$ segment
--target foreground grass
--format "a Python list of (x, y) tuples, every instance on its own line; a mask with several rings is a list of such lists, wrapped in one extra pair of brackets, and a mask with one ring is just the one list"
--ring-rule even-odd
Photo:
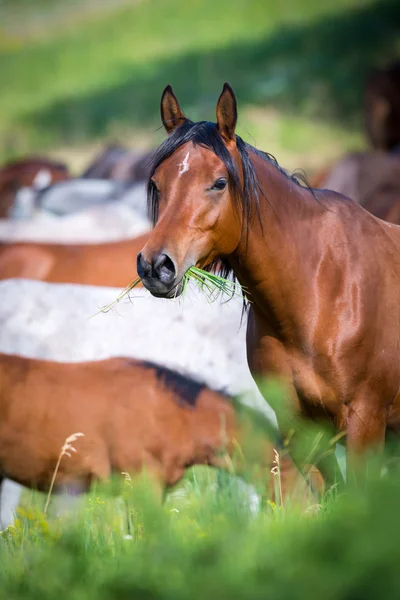
[[(393, 55), (398, 47), (399, 15), (394, 0), (340, 0), (323, 3), (312, 0), (286, 0), (275, 5), (261, 0), (227, 0), (182, 2), (178, 0), (143, 0), (111, 4), (104, 1), (98, 13), (82, 10), (82, 20), (77, 20), (76, 1), (70, 4), (71, 19), (65, 17), (33, 35), (7, 27), (13, 3), (5, 2), (8, 19), (0, 19), (0, 67), (2, 75), (2, 93), (0, 97), (0, 155), (4, 157), (26, 151), (83, 144), (106, 137), (119, 137), (134, 144), (137, 137), (151, 145), (160, 141), (158, 106), (161, 89), (172, 82), (191, 118), (213, 118), (217, 96), (224, 80), (229, 80), (238, 92), (241, 114), (239, 133), (259, 146), (276, 153), (289, 167), (314, 165), (347, 147), (360, 145), (360, 95), (363, 78), (370, 65)], [(26, 11), (27, 19), (23, 18), (24, 1), (17, 1), (21, 22), (34, 18), (31, 5)], [(50, 3), (43, 0), (36, 11), (45, 11)], [(88, 0), (82, 6), (92, 6)]]
[[(235, 475), (238, 465), (255, 456), (253, 444), (261, 434), (259, 450), (265, 448), (267, 431), (258, 418), (247, 442), (243, 445), (227, 472), (199, 466), (188, 470), (183, 481), (160, 502), (159, 490), (145, 474), (133, 479), (127, 475), (93, 487), (90, 493), (79, 498), (76, 507), (58, 516), (54, 497), (50, 512), (45, 514), (45, 494), (26, 491), (15, 524), (0, 534), (0, 597), (16, 599), (52, 599), (59, 596), (80, 600), (122, 598), (193, 600), (208, 598), (235, 599), (242, 598), (284, 600), (293, 598), (310, 600), (375, 599), (383, 594), (386, 599), (398, 598), (400, 591), (400, 549), (395, 531), (399, 525), (400, 480), (396, 472), (398, 451), (394, 446), (384, 459), (391, 472), (377, 478), (382, 462), (377, 456), (358, 471), (357, 486), (351, 481), (344, 491), (334, 486), (318, 499), (302, 487), (285, 496), (280, 493), (282, 483), (280, 471), (281, 459), (290, 447), (290, 442), (275, 456), (274, 467), (266, 472), (252, 467), (250, 461), (242, 476), (253, 485), (249, 487)], [(304, 433), (312, 443), (312, 454), (316, 461), (322, 432), (298, 421), (295, 435)], [(260, 499), (258, 510), (254, 510), (254, 488), (269, 495)], [(272, 485), (264, 486), (267, 475), (272, 479)], [(327, 449), (324, 445), (319, 448), (325, 454)]]
[(170, 496), (162, 508), (156, 501), (149, 486), (139, 485), (125, 489), (123, 496), (132, 522), (132, 539), (126, 539), (121, 525), (124, 511), (119, 503), (103, 490), (98, 490), (86, 499), (75, 517), (47, 521), (38, 509), (24, 508), (16, 528), (3, 534), (0, 540), (0, 567), (1, 598), (33, 598), (52, 599), (58, 595), (74, 599), (123, 598), (197, 599), (212, 598), (230, 599), (243, 598), (283, 600), (304, 598), (310, 600), (398, 598), (400, 591), (400, 549), (396, 533), (399, 524), (400, 485), (398, 479), (387, 478), (369, 485), (367, 492), (353, 490), (333, 501), (325, 500), (320, 509), (300, 512), (296, 509), (265, 504), (257, 516), (252, 516), (233, 488), (226, 481), (214, 486), (204, 473), (202, 486), (192, 477), (180, 495)]

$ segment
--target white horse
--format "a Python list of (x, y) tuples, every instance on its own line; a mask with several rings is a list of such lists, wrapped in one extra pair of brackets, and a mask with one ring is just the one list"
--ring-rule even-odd
[[(21, 241), (67, 243), (100, 243), (136, 237), (151, 229), (151, 225), (147, 215), (145, 185), (138, 184), (124, 191), (117, 200), (94, 203), (89, 207), (83, 203), (79, 211), (67, 213), (60, 215), (43, 208), (36, 208), (30, 219), (0, 219), (0, 241)], [(75, 180), (81, 185), (93, 185), (97, 181), (85, 180)], [(68, 180), (63, 188), (64, 192), (68, 191), (67, 183), (70, 188), (74, 182)], [(99, 181), (101, 185), (116, 185), (115, 182)], [(31, 193), (30, 188), (22, 188), (21, 194)], [(58, 186), (54, 186), (48, 190), (58, 194)], [(63, 201), (67, 204), (69, 198), (65, 197)], [(70, 201), (74, 205), (72, 195)]]
[(143, 183), (129, 184), (112, 180), (75, 178), (59, 182), (43, 187), (39, 187), (35, 184), (30, 187), (23, 187), (17, 193), (11, 213), (11, 219), (19, 220), (32, 218), (39, 211), (44, 211), (55, 215), (62, 216), (84, 211), (94, 207), (106, 205), (118, 201), (122, 201), (136, 211), (143, 217), (147, 217), (146, 197)]

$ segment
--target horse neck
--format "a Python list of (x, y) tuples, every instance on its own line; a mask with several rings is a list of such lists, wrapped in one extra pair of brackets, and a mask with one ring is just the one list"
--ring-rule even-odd
[(296, 311), (301, 304), (302, 299), (307, 300), (312, 277), (311, 268), (312, 258), (318, 252), (315, 233), (316, 221), (326, 209), (318, 203), (311, 191), (300, 186), (271, 163), (253, 154), (252, 159), (263, 194), (259, 193), (260, 219), (255, 213), (250, 217), (248, 231), (244, 233), (243, 238), (235, 255), (231, 257), (230, 262), (240, 282), (245, 288), (255, 315), (280, 323), (294, 323), (296, 319)]

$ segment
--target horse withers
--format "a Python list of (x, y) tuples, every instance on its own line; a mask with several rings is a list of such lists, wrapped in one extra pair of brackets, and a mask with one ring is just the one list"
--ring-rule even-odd
[[(358, 464), (358, 458), (367, 448), (382, 448), (388, 428), (397, 431), (400, 427), (400, 305), (400, 229), (376, 218), (345, 196), (326, 190), (312, 190), (282, 169), (273, 157), (245, 143), (235, 132), (237, 117), (236, 98), (230, 86), (226, 83), (216, 105), (217, 123), (193, 122), (185, 117), (170, 86), (165, 89), (161, 101), (161, 117), (168, 136), (155, 153), (149, 183), (149, 204), (156, 226), (138, 257), (138, 272), (146, 288), (155, 296), (170, 298), (181, 293), (183, 275), (189, 267), (212, 268), (218, 258), (222, 262), (224, 275), (233, 272), (245, 290), (248, 299), (247, 356), (253, 377), (275, 376), (286, 383), (293, 413), (305, 419), (325, 423), (336, 433), (346, 433), (347, 453), (351, 465)], [(322, 458), (319, 464), (328, 482), (340, 477), (334, 457), (331, 453)], [(281, 433), (286, 436), (291, 424), (277, 412)], [(300, 466), (304, 458), (293, 440), (292, 455)]]

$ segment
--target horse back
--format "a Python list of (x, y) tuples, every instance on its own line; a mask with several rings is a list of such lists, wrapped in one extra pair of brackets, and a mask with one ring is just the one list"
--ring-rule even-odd
[(30, 243), (26, 244), (22, 243), (0, 243), (0, 279), (17, 278), (22, 278), (38, 280), (46, 280), (48, 274), (51, 270), (54, 264), (54, 257), (49, 248), (39, 244)]

